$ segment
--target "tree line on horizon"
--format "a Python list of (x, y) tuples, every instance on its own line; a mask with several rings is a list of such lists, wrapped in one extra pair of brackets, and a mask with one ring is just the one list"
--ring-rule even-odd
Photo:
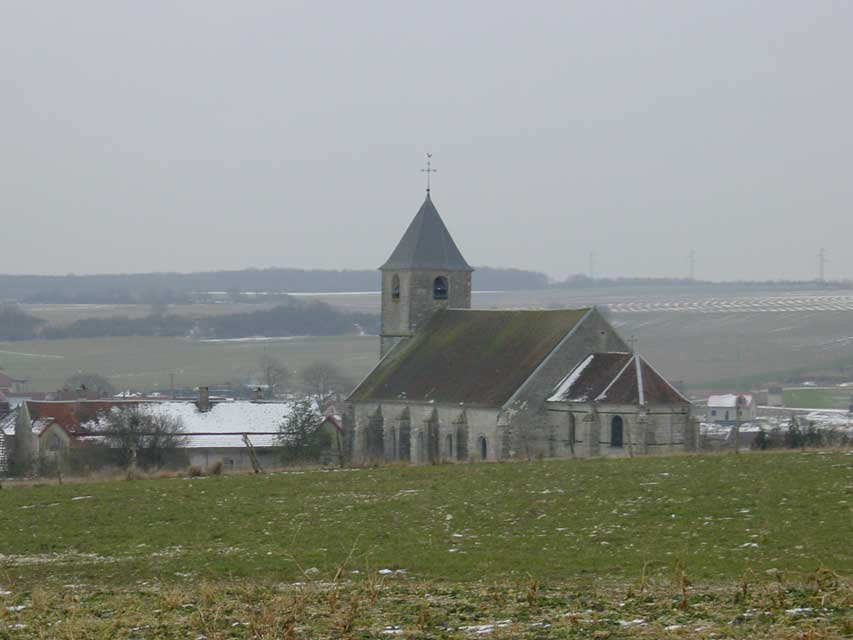
[[(380, 274), (374, 270), (309, 270), (285, 268), (270, 268), (190, 273), (164, 273), (81, 275), (70, 274), (63, 276), (37, 275), (0, 275), (0, 300), (12, 300), (20, 303), (47, 304), (183, 304), (212, 301), (215, 293), (225, 294), (232, 299), (238, 295), (241, 302), (265, 302), (296, 293), (348, 292), (380, 291)], [(474, 281), (477, 288), (517, 290), (547, 288), (550, 284), (545, 274), (517, 269), (500, 269), (481, 267), (475, 272)], [(253, 293), (267, 294), (255, 297)]]
[(302, 302), (296, 301), (269, 309), (195, 318), (165, 313), (160, 307), (152, 307), (152, 312), (144, 317), (119, 316), (84, 318), (65, 325), (50, 326), (45, 320), (27, 312), (14, 303), (0, 303), (0, 340), (17, 340), (120, 337), (134, 336), (189, 337), (200, 339), (231, 339), (259, 336), (276, 337), (310, 335), (317, 336), (364, 334), (378, 334), (380, 318), (374, 314), (344, 311), (318, 301)]

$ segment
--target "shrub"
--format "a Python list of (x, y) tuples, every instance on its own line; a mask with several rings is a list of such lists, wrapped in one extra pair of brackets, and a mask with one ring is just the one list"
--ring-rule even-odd
[(204, 474), (203, 469), (198, 465), (191, 465), (188, 471), (188, 476), (192, 478), (198, 477), (202, 477)]
[(224, 470), (224, 464), (221, 459), (213, 464), (210, 470), (210, 474), (215, 476), (222, 475)]

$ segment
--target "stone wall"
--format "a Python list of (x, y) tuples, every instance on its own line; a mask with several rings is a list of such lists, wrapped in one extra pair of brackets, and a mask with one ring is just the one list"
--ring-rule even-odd
[(494, 460), (500, 457), (499, 409), (495, 408), (478, 408), (414, 403), (392, 402), (380, 403), (356, 403), (354, 410), (353, 458), (356, 463), (392, 461), (403, 461), (417, 463), (475, 460), (485, 459)]
[[(402, 337), (409, 337), (421, 326), (425, 324), (436, 311), (443, 308), (467, 309), (471, 307), (471, 273), (463, 271), (417, 270), (382, 271), (381, 322), (381, 355), (385, 355)], [(448, 296), (446, 300), (435, 300), (433, 296), (433, 286), (435, 279), (441, 275), (448, 279)], [(392, 283), (395, 275), (400, 279), (400, 297), (395, 300), (392, 295)]]
[(520, 389), (504, 408), (505, 418), (509, 424), (503, 452), (504, 457), (546, 457), (552, 455), (552, 439), (549, 418), (545, 402), (558, 384), (583, 358), (593, 352), (628, 351), (629, 347), (597, 310), (593, 309)]
[[(551, 432), (553, 456), (573, 455), (577, 457), (646, 455), (669, 454), (695, 450), (697, 423), (691, 418), (689, 405), (654, 405), (641, 410), (637, 405), (599, 405), (549, 402), (549, 425)], [(622, 421), (622, 447), (614, 447), (612, 440), (612, 420), (618, 416)], [(575, 437), (573, 453), (569, 438), (572, 422), (575, 426)]]

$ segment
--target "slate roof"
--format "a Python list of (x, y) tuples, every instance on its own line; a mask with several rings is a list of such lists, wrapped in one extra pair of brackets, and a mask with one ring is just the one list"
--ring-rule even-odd
[(586, 315), (588, 309), (564, 310), (443, 310), (436, 313), (427, 325), (417, 332), (413, 338), (388, 354), (350, 396), (350, 401), (401, 400), (500, 407), (510, 398), (559, 343)]
[(577, 364), (555, 389), (548, 402), (598, 403), (646, 405), (653, 404), (690, 404), (688, 400), (656, 371), (641, 355), (624, 352), (592, 353)]
[(432, 269), (454, 271), (473, 271), (461, 254), (435, 207), (428, 193), (424, 202), (388, 260), (381, 266), (379, 270), (414, 269)]

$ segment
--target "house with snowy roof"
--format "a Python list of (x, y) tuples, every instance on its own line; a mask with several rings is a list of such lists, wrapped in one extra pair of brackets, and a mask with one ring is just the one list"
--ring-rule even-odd
[[(125, 409), (139, 409), (156, 417), (164, 417), (179, 421), (182, 427), (182, 442), (169, 466), (196, 465), (206, 470), (221, 462), (226, 470), (252, 470), (252, 456), (264, 469), (281, 465), (279, 428), (293, 409), (291, 403), (260, 401), (210, 401), (201, 393), (199, 401), (166, 401), (127, 399), (26, 402), (0, 421), (0, 436), (3, 440), (6, 466), (17, 457), (27, 456), (30, 463), (39, 458), (73, 463), (77, 466), (109, 463), (110, 456), (98, 455), (109, 444), (102, 434), (108, 427), (109, 413)], [(336, 415), (325, 418), (319, 428), (327, 435), (330, 445), (321, 462), (338, 465), (342, 446), (342, 428)]]
[(756, 404), (751, 394), (721, 394), (710, 396), (707, 401), (706, 422), (729, 426), (735, 425), (739, 416), (740, 422), (748, 422), (754, 420), (756, 416)]
[[(690, 404), (643, 359), (636, 360), (626, 343), (596, 308), (541, 310), (477, 310), (471, 308), (471, 268), (462, 255), (438, 213), (428, 190), (425, 200), (389, 259), (381, 266), (381, 360), (349, 396), (353, 456), (356, 461), (400, 460), (414, 462), (435, 462), (443, 460), (492, 460), (515, 457), (598, 455), (683, 451), (693, 446)], [(599, 382), (582, 403), (577, 401), (580, 387), (594, 374)], [(623, 422), (622, 434), (608, 430), (617, 414)], [(584, 361), (587, 374), (571, 381), (571, 376)], [(583, 419), (589, 427), (584, 431), (573, 426)], [(677, 416), (666, 429), (664, 415)], [(618, 360), (605, 354), (620, 353)]]

